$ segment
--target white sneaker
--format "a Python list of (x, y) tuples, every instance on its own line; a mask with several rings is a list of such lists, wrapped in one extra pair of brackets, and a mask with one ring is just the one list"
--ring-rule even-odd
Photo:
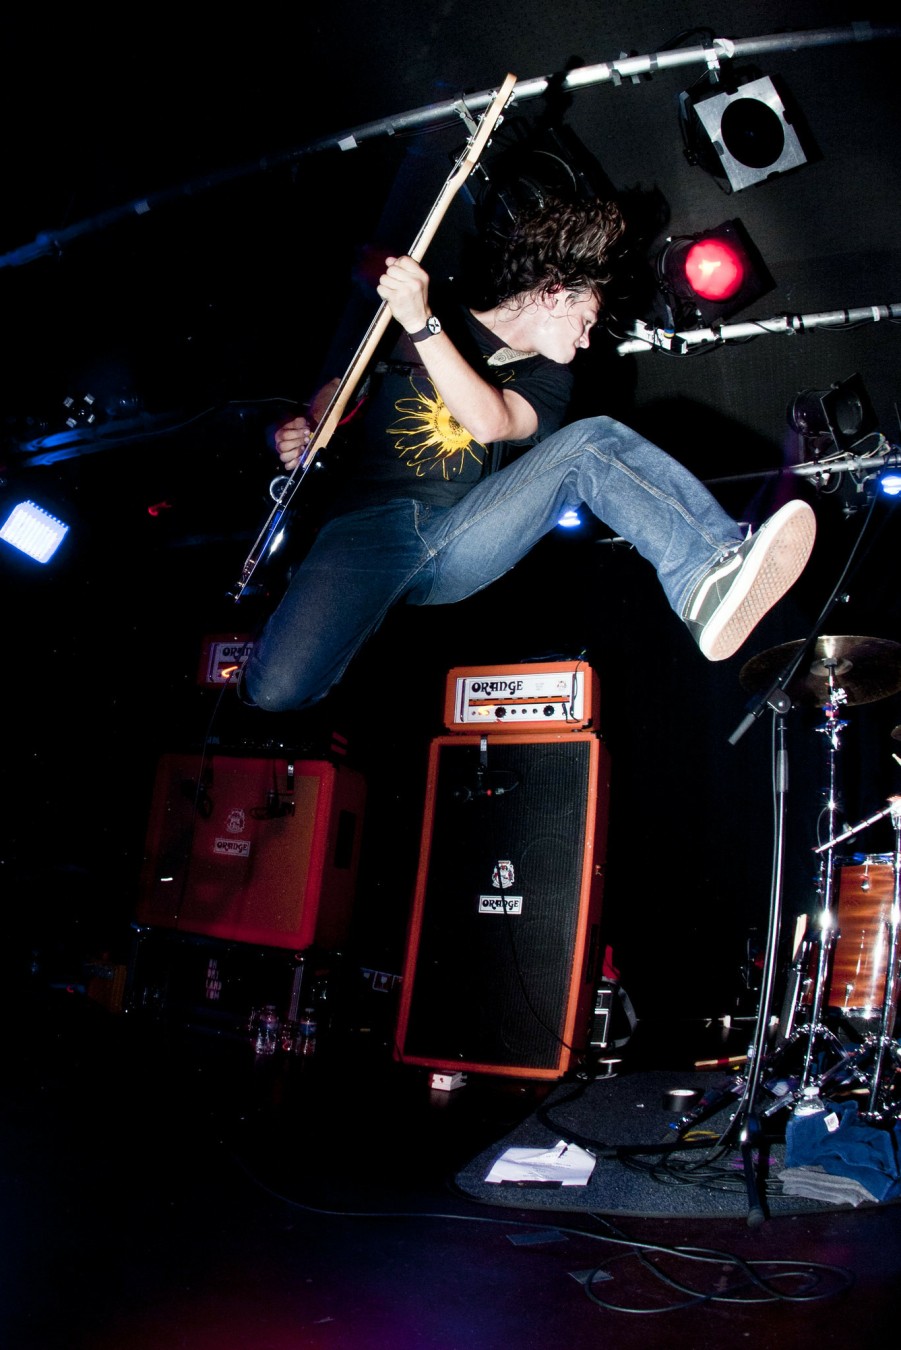
[(685, 610), (684, 619), (704, 655), (713, 662), (727, 659), (739, 649), (761, 619), (786, 593), (802, 573), (811, 554), (816, 534), (816, 519), (812, 508), (803, 501), (793, 500), (782, 507), (732, 553), (708, 572), (695, 589)]

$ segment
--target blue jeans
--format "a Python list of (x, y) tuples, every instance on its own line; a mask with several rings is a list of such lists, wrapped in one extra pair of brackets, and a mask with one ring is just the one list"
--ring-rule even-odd
[(622, 424), (602, 415), (563, 427), (498, 473), (488, 476), (452, 507), (438, 508), (407, 498), (335, 518), (321, 530), (251, 652), (242, 675), (242, 697), (271, 712), (299, 709), (319, 701), (341, 678), (351, 661), (397, 602), (425, 605), (454, 603), (476, 593), (510, 570), (558, 521), (566, 508), (584, 505), (653, 565), (670, 605), (680, 618), (698, 581), (717, 560), (740, 543), (745, 533), (699, 480), (671, 456)]

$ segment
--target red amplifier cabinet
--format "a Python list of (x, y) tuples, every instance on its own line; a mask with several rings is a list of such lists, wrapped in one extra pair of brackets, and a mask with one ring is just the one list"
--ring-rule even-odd
[(534, 736), (441, 736), (432, 741), (417, 881), (405, 952), (395, 1052), (397, 1060), (442, 1071), (472, 1071), (534, 1079), (557, 1079), (587, 1047), (599, 969), (600, 923), (608, 823), (610, 765), (608, 751), (593, 732)]
[(581, 660), (475, 667), (456, 667), (448, 672), (445, 700), (445, 727), (452, 732), (474, 732), (482, 730), (503, 734), (528, 732), (557, 734), (563, 731), (580, 731), (599, 727), (599, 681), (596, 673)]
[(355, 894), (365, 796), (363, 776), (348, 767), (326, 761), (167, 753), (160, 758), (149, 820), (136, 915), (137, 923), (277, 948), (337, 950), (346, 940)]

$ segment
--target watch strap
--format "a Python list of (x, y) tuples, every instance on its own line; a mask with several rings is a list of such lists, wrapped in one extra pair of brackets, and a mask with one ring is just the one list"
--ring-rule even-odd
[(440, 320), (435, 316), (430, 316), (425, 326), (421, 329), (408, 335), (411, 342), (418, 343), (442, 331)]

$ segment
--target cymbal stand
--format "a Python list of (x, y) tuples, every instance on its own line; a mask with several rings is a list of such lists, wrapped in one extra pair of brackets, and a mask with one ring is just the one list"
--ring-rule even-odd
[[(823, 1010), (832, 955), (837, 937), (835, 907), (833, 903), (835, 866), (834, 850), (830, 848), (822, 855), (818, 885), (820, 901), (817, 966), (813, 999), (809, 1019), (807, 1042), (798, 1090), (799, 1094), (811, 1086), (815, 1071), (814, 1052), (818, 1042), (831, 1035), (822, 1020)], [(828, 745), (827, 758), (828, 766), (825, 813), (828, 838), (836, 835), (836, 820), (841, 801), (837, 768), (841, 734), (847, 725), (846, 721), (838, 717), (838, 711), (846, 701), (846, 692), (836, 684), (836, 669), (839, 663), (836, 658), (826, 658), (821, 662), (828, 681), (829, 698), (824, 706), (825, 722), (815, 729), (826, 737)]]
[[(813, 980), (813, 996), (807, 1021), (796, 1025), (797, 1002), (800, 996), (800, 982), (792, 994), (793, 1005), (787, 1015), (784, 1010), (778, 1042), (769, 1053), (766, 1066), (770, 1080), (775, 1079), (778, 1062), (790, 1049), (802, 1042), (804, 1049), (800, 1074), (794, 1091), (777, 1097), (759, 1113), (766, 1118), (797, 1102), (804, 1096), (818, 1095), (826, 1081), (838, 1075), (849, 1061), (845, 1048), (837, 1035), (826, 1026), (823, 1017), (834, 948), (838, 936), (834, 901), (835, 869), (833, 848), (827, 843), (815, 850), (822, 855), (817, 885), (819, 908), (812, 944), (817, 950), (816, 974)], [(840, 658), (830, 656), (816, 662), (811, 668), (814, 673), (827, 678), (827, 696), (823, 708), (826, 720), (815, 729), (827, 739), (827, 779), (824, 810), (827, 823), (827, 839), (835, 840), (837, 815), (841, 805), (838, 766), (842, 732), (848, 723), (838, 715), (847, 700), (846, 691), (839, 686), (836, 678), (841, 662)], [(828, 1070), (823, 1069), (822, 1054), (828, 1047), (836, 1058)]]

